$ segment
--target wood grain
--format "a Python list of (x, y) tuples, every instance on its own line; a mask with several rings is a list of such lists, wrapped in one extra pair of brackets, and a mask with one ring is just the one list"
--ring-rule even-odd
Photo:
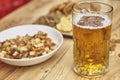
[[(98, 78), (89, 79), (81, 77), (74, 73), (73, 68), (72, 70), (73, 62), (73, 40), (68, 38), (65, 38), (62, 46), (56, 53), (53, 57), (46, 61), (40, 64), (32, 66), (24, 67), (19, 67), (8, 65), (4, 63), (0, 62), (0, 80), (120, 80), (120, 57), (117, 55), (120, 54), (120, 44), (118, 44), (115, 51), (111, 53), (110, 54), (110, 61), (109, 72), (103, 76)], [(6, 29), (17, 25), (30, 24), (40, 17), (42, 15), (43, 15), (47, 14), (50, 8), (56, 5), (66, 1), (71, 1), (69, 0), (32, 0), (31, 2), (22, 7), (8, 15), (4, 18), (0, 20), (0, 31), (4, 30)], [(114, 8), (113, 20), (112, 37), (112, 38), (117, 39), (119, 38), (120, 40), (120, 14), (119, 16), (120, 10), (120, 1), (118, 0), (102, 0), (100, 1), (112, 4)], [(86, 1), (84, 0), (76, 0), (79, 1)], [(99, 1), (101, 0), (92, 0), (95, 1)], [(75, 0), (71, 0), (73, 1)]]

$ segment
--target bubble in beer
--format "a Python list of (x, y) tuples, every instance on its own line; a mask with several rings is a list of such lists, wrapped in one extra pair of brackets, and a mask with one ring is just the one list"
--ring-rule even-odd
[(103, 28), (107, 26), (111, 25), (111, 21), (109, 17), (107, 15), (99, 14), (82, 14), (78, 15), (75, 19), (76, 20), (72, 20), (75, 21), (72, 23), (78, 27), (84, 28), (93, 29)]

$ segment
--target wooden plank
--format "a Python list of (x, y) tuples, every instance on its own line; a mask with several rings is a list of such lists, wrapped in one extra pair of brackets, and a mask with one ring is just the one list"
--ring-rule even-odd
[[(62, 46), (56, 53), (52, 58), (45, 62), (34, 66), (24, 67), (17, 67), (8, 65), (1, 62), (0, 63), (0, 69), (1, 67), (0, 76), (0, 80), (90, 80), (79, 76), (74, 73), (72, 67), (73, 63), (73, 59), (72, 55), (73, 51), (72, 45), (73, 45), (72, 39), (64, 39), (64, 43)], [(50, 8), (65, 1), (71, 1), (69, 0), (33, 0), (31, 2), (15, 11), (4, 18), (0, 20), (0, 31), (17, 25), (26, 24), (30, 24), (42, 15), (44, 15), (48, 12)], [(120, 59), (118, 56), (118, 55), (120, 52), (120, 45), (117, 45), (116, 51), (111, 53), (110, 56), (110, 71), (104, 76), (99, 78), (91, 79), (94, 80), (120, 80), (120, 67), (119, 69), (120, 63)], [(120, 10), (119, 5), (120, 7), (120, 1), (118, 0), (101, 0), (101, 2), (105, 2), (110, 3), (114, 6), (113, 23), (113, 27), (112, 38), (113, 38), (117, 39), (120, 38), (120, 25), (119, 20), (120, 22), (120, 15), (119, 17)], [(78, 0), (81, 1), (85, 1), (83, 0)], [(98, 1), (100, 0), (95, 0)], [(73, 1), (75, 0), (71, 0)]]
[[(56, 65), (53, 69), (48, 75), (49, 76), (44, 77), (46, 78), (42, 80), (118, 80), (120, 79), (119, 75), (120, 77), (120, 66), (119, 68), (120, 64), (120, 57), (118, 55), (120, 52), (120, 45), (117, 45), (115, 52), (112, 52), (110, 55), (110, 59), (109, 72), (103, 76), (101, 77), (90, 79), (78, 76), (79, 75), (75, 74), (72, 68), (73, 60), (73, 55), (72, 57), (73, 51), (72, 53), (73, 49), (72, 46), (68, 52), (67, 50), (67, 52), (58, 64), (56, 64)], [(118, 29), (117, 32), (114, 33), (118, 34), (117, 37), (117, 38), (119, 37), (120, 39), (120, 29)]]
[[(58, 50), (54, 56), (45, 62), (42, 63), (37, 65), (26, 67), (16, 67), (4, 64), (1, 64), (0, 66), (6, 66), (5, 68), (3, 67), (1, 69), (2, 71), (0, 75), (0, 77), (1, 75), (0, 80), (4, 80), (2, 79), (7, 80), (17, 80), (15, 79), (20, 80), (34, 80), (32, 79), (37, 80), (42, 79), (43, 77), (49, 73), (49, 71), (51, 71), (53, 67), (57, 64), (58, 64), (58, 63), (64, 55), (66, 52), (67, 51), (68, 51), (71, 45), (71, 40), (67, 40), (65, 39), (63, 44), (61, 48)], [(11, 70), (11, 71), (10, 73), (7, 73), (9, 70)], [(8, 74), (7, 76), (6, 73)]]
[[(60, 64), (57, 64), (53, 70), (48, 75), (44, 80), (119, 80), (120, 78), (120, 66), (119, 68), (120, 64), (120, 57), (118, 55), (120, 52), (120, 45), (117, 45), (117, 47), (115, 51), (110, 54), (110, 65), (109, 69), (110, 69), (108, 73), (104, 76), (98, 78), (88, 79), (83, 77), (77, 76), (72, 70), (72, 66), (71, 68), (73, 60), (72, 59), (72, 49), (68, 51), (64, 57), (63, 57), (59, 63)], [(114, 1), (110, 2), (114, 4), (111, 5), (113, 5), (115, 9), (113, 17), (113, 27), (114, 25), (112, 33), (112, 38), (116, 39), (120, 39), (120, 28), (117, 26), (120, 26), (119, 21), (120, 17), (118, 11), (119, 10), (120, 10), (120, 8), (118, 8), (118, 7), (120, 3), (120, 1)], [(69, 58), (68, 56), (69, 54)]]

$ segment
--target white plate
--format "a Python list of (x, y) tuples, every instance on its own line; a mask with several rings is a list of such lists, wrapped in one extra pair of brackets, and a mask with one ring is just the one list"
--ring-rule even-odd
[(4, 58), (0, 58), (1, 61), (8, 64), (18, 66), (28, 66), (40, 63), (47, 60), (48, 59), (55, 54), (55, 52), (59, 49), (63, 42), (63, 37), (61, 33), (55, 29), (53, 28), (47, 27), (49, 26), (41, 25), (22, 25), (18, 26), (5, 30), (1, 32), (0, 33), (0, 42), (3, 41), (7, 40), (5, 39), (10, 39), (15, 38), (18, 36), (16, 35), (25, 36), (25, 34), (31, 35), (31, 36), (35, 34), (39, 31), (42, 31), (48, 34), (48, 38), (49, 36), (56, 44), (55, 49), (51, 52), (45, 55), (32, 58), (22, 59), (16, 59)]

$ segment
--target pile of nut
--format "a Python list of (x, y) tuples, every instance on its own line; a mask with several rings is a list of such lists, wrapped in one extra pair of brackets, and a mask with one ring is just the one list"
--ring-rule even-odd
[(41, 31), (38, 32), (38, 33), (32, 36), (30, 36), (27, 34), (24, 36), (16, 36), (18, 37), (14, 39), (10, 39), (3, 42), (0, 42), (0, 57), (10, 58), (14, 59), (29, 58), (40, 56), (47, 54), (54, 50), (55, 44), (56, 46), (55, 42), (54, 42), (48, 37), (47, 33), (45, 33)]
[[(48, 25), (52, 27), (55, 27), (56, 29), (56, 25), (60, 24), (64, 24), (64, 26), (64, 27), (63, 27), (59, 25), (59, 28), (57, 27), (58, 30), (65, 32), (70, 32), (71, 30), (71, 26), (72, 24), (69, 20), (68, 24), (70, 24), (70, 28), (69, 25), (66, 25), (67, 23), (63, 22), (65, 23), (61, 22), (63, 18), (64, 19), (67, 21), (68, 21), (68, 18), (66, 18), (70, 15), (71, 17), (72, 7), (74, 3), (74, 2), (69, 1), (71, 2), (65, 2), (56, 6), (55, 6), (52, 8), (50, 10), (48, 14), (44, 16), (42, 16), (39, 18), (34, 22), (32, 23), (35, 24), (41, 24)], [(65, 25), (67, 26), (65, 28)], [(72, 18), (71, 19), (72, 21)]]
[(60, 15), (66, 16), (70, 14), (71, 14), (72, 10), (72, 6), (74, 5), (74, 2), (68, 1), (70, 2), (65, 2), (56, 6), (51, 9), (49, 13), (54, 13)]
[(57, 23), (59, 23), (60, 18), (55, 15), (57, 14), (48, 14), (50, 15), (42, 16), (39, 18), (34, 22), (32, 23), (35, 24), (40, 24), (47, 25), (53, 27), (55, 27)]

